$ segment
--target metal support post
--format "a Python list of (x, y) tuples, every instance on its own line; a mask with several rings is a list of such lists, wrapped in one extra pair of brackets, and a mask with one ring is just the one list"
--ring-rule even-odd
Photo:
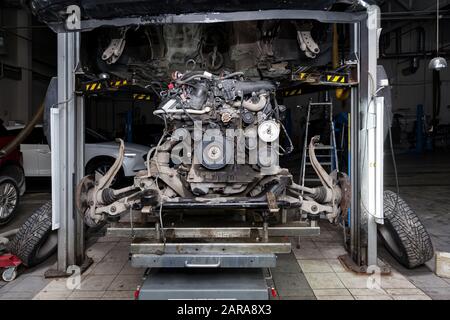
[(379, 121), (382, 117), (383, 110), (382, 103), (380, 109), (377, 97), (377, 77), (378, 42), (379, 32), (379, 16), (380, 12), (378, 6), (369, 6), (367, 9), (368, 16), (366, 21), (360, 23), (360, 75), (361, 75), (359, 96), (361, 121), (362, 126), (359, 138), (360, 166), (361, 182), (360, 186), (361, 202), (361, 216), (360, 224), (364, 223), (363, 220), (367, 220), (367, 266), (377, 266), (377, 225), (383, 217), (383, 184), (382, 174), (383, 146), (380, 134), (383, 135), (383, 123)]
[(51, 108), (51, 147), (52, 153), (51, 157), (52, 175), (52, 210), (53, 230), (58, 229), (58, 243), (57, 268), (56, 272), (62, 275), (66, 274), (69, 266), (76, 265), (80, 266), (84, 261), (84, 247), (83, 222), (80, 215), (76, 213), (74, 202), (75, 185), (84, 176), (84, 106), (82, 98), (75, 95), (75, 73), (79, 63), (80, 39), (80, 32), (66, 32), (57, 34), (58, 48), (58, 103)]
[[(350, 174), (352, 186), (352, 190), (350, 224), (350, 254), (352, 259), (357, 266), (365, 265), (366, 261), (365, 252), (366, 254), (366, 247), (363, 240), (365, 226), (361, 224), (365, 223), (361, 216), (360, 200), (361, 196), (360, 192), (361, 188), (360, 169), (360, 137), (361, 125), (360, 116), (361, 114), (359, 97), (362, 85), (363, 85), (361, 77), (362, 61), (358, 59), (358, 72), (360, 81), (360, 85), (351, 89), (351, 127), (350, 132), (351, 136), (350, 141), (351, 153)], [(352, 50), (358, 58), (360, 56), (361, 23), (356, 23), (353, 25), (352, 44)]]

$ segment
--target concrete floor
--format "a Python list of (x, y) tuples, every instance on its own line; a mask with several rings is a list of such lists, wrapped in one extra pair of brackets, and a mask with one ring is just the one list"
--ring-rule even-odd
[[(273, 284), (278, 293), (277, 299), (330, 299), (334, 300), (387, 299), (391, 300), (410, 299), (450, 299), (450, 279), (439, 278), (433, 272), (435, 263), (431, 260), (424, 266), (411, 270), (406, 269), (397, 263), (380, 244), (380, 258), (392, 267), (392, 274), (375, 279), (380, 286), (375, 289), (368, 289), (368, 284), (374, 279), (366, 275), (358, 275), (344, 269), (337, 259), (339, 255), (345, 254), (340, 230), (323, 220), (321, 225), (321, 233), (319, 237), (304, 238), (299, 249), (294, 247), (292, 254), (278, 256), (277, 268), (272, 269)], [(129, 239), (98, 236), (90, 239), (87, 254), (93, 258), (94, 264), (82, 275), (80, 287), (71, 290), (67, 289), (66, 279), (45, 279), (42, 274), (55, 263), (55, 257), (41, 265), (23, 272), (14, 282), (6, 284), (0, 281), (0, 299), (133, 299), (133, 292), (141, 281), (144, 270), (132, 268), (128, 260), (128, 249)], [(450, 252), (450, 169), (450, 154), (437, 153), (432, 156), (419, 156), (408, 154), (398, 156), (400, 187), (400, 194), (418, 214), (430, 233), (436, 250)], [(30, 193), (24, 197), (19, 208), (20, 214), (9, 226), (0, 229), (0, 233), (8, 229), (16, 227), (30, 215), (31, 211), (50, 198), (50, 194)], [(395, 190), (392, 169), (387, 162), (386, 169), (386, 187)]]

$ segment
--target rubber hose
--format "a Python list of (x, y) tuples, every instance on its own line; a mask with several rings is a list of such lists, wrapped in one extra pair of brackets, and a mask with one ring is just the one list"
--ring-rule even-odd
[(44, 112), (44, 104), (41, 104), (41, 105), (35, 114), (32, 119), (20, 132), (11, 142), (0, 150), (0, 158), (6, 157), (8, 155), (13, 151), (27, 138), (34, 128), (37, 123), (42, 119), (42, 116)]

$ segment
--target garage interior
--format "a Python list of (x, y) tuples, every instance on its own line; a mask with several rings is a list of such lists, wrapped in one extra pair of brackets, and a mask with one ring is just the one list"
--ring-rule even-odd
[[(13, 239), (16, 229), (24, 227), (36, 211), (48, 212), (56, 250), (42, 251), (43, 258), (20, 262), (15, 279), (11, 281), (0, 280), (0, 299), (72, 300), (168, 299), (185, 282), (201, 291), (205, 280), (217, 286), (209, 298), (224, 298), (223, 291), (250, 299), (297, 300), (450, 300), (450, 211), (450, 183), (450, 69), (443, 66), (450, 55), (449, 17), (450, 1), (322, 1), (313, 8), (314, 1), (303, 1), (304, 6), (256, 12), (240, 2), (234, 13), (217, 17), (217, 23), (204, 23), (214, 16), (200, 11), (166, 13), (154, 19), (128, 15), (103, 20), (84, 14), (95, 7), (92, 0), (80, 11), (64, 0), (64, 20), (55, 22), (37, 0), (31, 10), (28, 1), (2, 1), (0, 9), (0, 117), (3, 122), (2, 136), (8, 137), (1, 150), (33, 121), (32, 131), (19, 143), (26, 188), (10, 221), (0, 226), (0, 234), (18, 248), (20, 243)], [(229, 33), (232, 25), (259, 19), (258, 28), (268, 27), (262, 21), (283, 20), (287, 14), (303, 19), (312, 19), (312, 26), (293, 30), (317, 42), (320, 54), (297, 44), (303, 67), (294, 69), (279, 62), (268, 68), (246, 69), (246, 78), (277, 81), (276, 102), (286, 108), (280, 132), (283, 151), (293, 146), (292, 153), (280, 158), (280, 166), (289, 170), (295, 185), (302, 186), (311, 178), (313, 188), (321, 184), (309, 159), (311, 138), (318, 134), (330, 144), (329, 159), (320, 163), (328, 174), (335, 170), (345, 173), (350, 189), (339, 179), (339, 191), (348, 195), (347, 208), (341, 203), (339, 216), (330, 223), (328, 212), (315, 216), (294, 208), (286, 216), (300, 219), (305, 228), (276, 230), (263, 216), (258, 231), (263, 238), (271, 232), (293, 232), (277, 247), (269, 238), (258, 241), (290, 252), (261, 255), (248, 253), (253, 242), (241, 246), (235, 260), (219, 257), (219, 263), (187, 263), (186, 256), (165, 258), (156, 250), (167, 247), (160, 205), (152, 220), (152, 229), (141, 229), (137, 206), (128, 206), (124, 215), (85, 225), (85, 217), (78, 213), (81, 202), (84, 212), (91, 211), (90, 199), (80, 201), (74, 194), (91, 192), (103, 176), (114, 189), (125, 188), (137, 180), (132, 177), (140, 170), (145, 170), (150, 148), (160, 146), (165, 125), (154, 113), (169, 92), (177, 89), (178, 77), (158, 88), (139, 86), (146, 72), (135, 56), (127, 71), (114, 67), (123, 53), (116, 44), (111, 55), (99, 62), (107, 52), (109, 40), (127, 40), (123, 54), (131, 54), (126, 45), (139, 57), (158, 54), (150, 26), (207, 25), (219, 37)], [(420, 222), (413, 221), (408, 233), (428, 234), (435, 254), (422, 253), (424, 244), (413, 244), (427, 259), (416, 264), (409, 258), (398, 259), (381, 230), (392, 212), (414, 211)], [(195, 70), (198, 57), (176, 57), (198, 47), (193, 29), (186, 28), (180, 33), (191, 41), (173, 48), (173, 59), (182, 59), (180, 70)], [(266, 32), (268, 52), (273, 44), (276, 49), (268, 56), (289, 55), (292, 45), (287, 34), (274, 44)], [(117, 139), (124, 140), (124, 161), (114, 180), (108, 177), (120, 145)], [(209, 72), (219, 74), (214, 63), (230, 63), (217, 46), (212, 45), (214, 60), (205, 62)], [(245, 66), (244, 59), (252, 60), (254, 47), (243, 46), (235, 65)], [(283, 216), (281, 204), (267, 195), (265, 206)], [(292, 81), (281, 81), (272, 75), (287, 69)], [(179, 268), (153, 268), (156, 255), (160, 264), (173, 264)], [(152, 232), (157, 242), (142, 242), (142, 236)], [(265, 282), (258, 294), (251, 293), (251, 286), (259, 283)], [(399, 195), (404, 202), (400, 203), (395, 195), (386, 201), (387, 189)], [(14, 247), (5, 243), (1, 254), (6, 257)], [(207, 1), (199, 1), (215, 13), (221, 11)], [(365, 124), (371, 112), (377, 115), (372, 126)], [(182, 299), (199, 292), (186, 290)], [(142, 167), (128, 160), (139, 157)], [(94, 174), (94, 180), (82, 180), (87, 174)], [(152, 205), (154, 194), (144, 197)], [(255, 13), (242, 18), (240, 11)], [(153, 293), (164, 286), (162, 296)], [(179, 222), (170, 220), (174, 231)], [(190, 207), (176, 208), (181, 214)], [(93, 69), (104, 65), (103, 73)], [(159, 80), (160, 75), (151, 74), (150, 78)], [(145, 38), (149, 44), (137, 45)], [(377, 22), (382, 31), (377, 37)], [(136, 2), (145, 9), (144, 0)], [(81, 277), (68, 278), (73, 272)], [(287, 22), (278, 29), (285, 31)]]

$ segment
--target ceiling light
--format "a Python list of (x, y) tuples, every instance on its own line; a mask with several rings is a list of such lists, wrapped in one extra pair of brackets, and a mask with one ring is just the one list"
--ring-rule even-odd
[(446, 59), (442, 57), (436, 57), (432, 59), (429, 64), (429, 69), (440, 71), (446, 68), (447, 68), (448, 65)]
[(439, 44), (440, 46), (439, 39), (439, 21), (440, 17), (439, 14), (440, 6), (440, 2), (441, 1), (437, 0), (437, 48), (436, 53), (437, 51), (437, 57), (433, 58), (430, 62), (429, 65), (429, 69), (437, 71), (440, 71), (444, 69), (448, 66), (447, 62), (445, 58), (439, 56)]

